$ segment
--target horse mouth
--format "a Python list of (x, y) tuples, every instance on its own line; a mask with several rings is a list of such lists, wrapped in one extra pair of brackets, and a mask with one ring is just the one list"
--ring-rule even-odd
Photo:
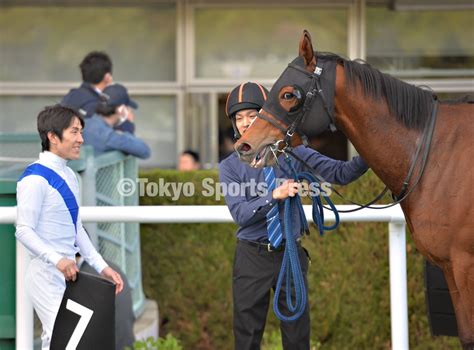
[(270, 158), (273, 154), (271, 151), (271, 144), (270, 144), (263, 146), (260, 151), (256, 154), (255, 158), (250, 162), (250, 166), (254, 168), (262, 168), (269, 164)]

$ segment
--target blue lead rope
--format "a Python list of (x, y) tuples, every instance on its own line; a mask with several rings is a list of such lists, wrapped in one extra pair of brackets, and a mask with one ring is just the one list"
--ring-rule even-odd
[[(273, 308), (276, 315), (280, 320), (288, 322), (298, 320), (305, 311), (307, 300), (307, 293), (298, 253), (297, 240), (297, 235), (292, 232), (293, 227), (292, 222), (292, 213), (297, 209), (302, 228), (307, 232), (309, 228), (304, 212), (300, 197), (297, 195), (294, 197), (289, 197), (285, 200), (284, 207), (284, 235), (286, 239), (285, 249), (280, 272), (278, 278), (274, 297)], [(313, 222), (317, 225), (320, 236), (323, 235), (325, 231), (335, 229), (339, 223), (339, 215), (335, 206), (327, 195), (320, 192), (319, 195), (310, 195), (313, 202), (312, 211)], [(298, 181), (305, 180), (311, 183), (316, 181), (315, 177), (311, 174), (307, 172), (297, 173), (291, 162), (291, 158), (286, 155), (285, 159), (292, 173), (291, 177)], [(322, 199), (326, 201), (335, 215), (335, 223), (330, 226), (324, 226), (324, 214), (323, 210)], [(290, 315), (285, 315), (280, 311), (279, 298), (283, 282), (285, 278), (286, 302)]]

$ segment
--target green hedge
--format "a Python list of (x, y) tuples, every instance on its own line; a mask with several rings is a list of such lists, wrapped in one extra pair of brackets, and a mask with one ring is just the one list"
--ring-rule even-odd
[[(163, 224), (159, 225), (142, 225), (141, 230), (143, 284), (146, 296), (159, 301), (160, 317), (160, 334), (171, 332), (181, 341), (185, 349), (233, 349), (231, 280), (232, 262), (235, 245), (235, 224)], [(338, 229), (320, 238), (313, 226), (310, 237), (305, 239), (304, 246), (309, 250), (312, 260), (308, 275), (311, 313), (312, 343), (319, 349), (390, 349), (390, 310), (387, 224), (354, 223), (341, 225)], [(430, 335), (425, 303), (423, 273), (423, 259), (414, 247), (411, 237), (407, 235), (409, 327), (411, 349), (459, 349), (458, 339), (445, 337), (434, 337)], [(158, 183), (160, 177), (167, 182), (190, 181), (196, 183), (196, 193), (201, 193), (202, 178), (211, 177), (217, 180), (217, 171), (204, 171), (185, 173), (159, 170), (142, 172), (141, 177)], [(369, 172), (357, 182), (340, 190), (349, 198), (360, 201), (368, 201), (384, 187), (374, 174)], [(175, 201), (165, 197), (141, 198), (141, 205), (204, 204), (224, 204), (224, 200), (196, 196)], [(278, 329), (278, 321), (270, 309), (264, 340), (268, 343)], [(333, 195), (335, 202), (342, 203)], [(269, 345), (263, 349), (275, 348)]]

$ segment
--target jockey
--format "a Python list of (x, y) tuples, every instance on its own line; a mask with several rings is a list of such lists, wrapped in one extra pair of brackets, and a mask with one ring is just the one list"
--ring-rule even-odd
[(28, 291), (35, 310), (42, 324), (42, 349), (49, 349), (54, 324), (65, 290), (65, 280), (75, 281), (78, 270), (75, 258), (76, 253), (80, 252), (81, 256), (101, 275), (112, 280), (116, 285), (116, 294), (122, 290), (123, 282), (119, 274), (108, 266), (100, 254), (96, 251), (82, 225), (78, 207), (79, 195), (78, 181), (72, 169), (67, 166), (67, 161), (79, 158), (81, 146), (83, 142), (82, 133), (84, 122), (80, 116), (72, 109), (56, 105), (45, 109), (39, 113), (37, 122), (42, 145), (42, 150), (37, 161), (27, 167), (17, 183), (17, 211), (16, 238), (26, 247), (32, 258), (25, 277)]

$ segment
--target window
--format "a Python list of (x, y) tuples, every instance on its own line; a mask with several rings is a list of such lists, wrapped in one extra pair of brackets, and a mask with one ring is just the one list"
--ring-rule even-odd
[(473, 16), (473, 11), (455, 11), (451, 10), (435, 11), (431, 10), (419, 11), (395, 11), (384, 8), (372, 7), (367, 9), (367, 61), (383, 71), (401, 78), (441, 78), (470, 77), (474, 76), (474, 51), (472, 26)]
[(37, 133), (37, 117), (40, 111), (46, 106), (56, 104), (61, 100), (61, 96), (0, 96), (1, 115), (0, 116), (0, 132), (9, 133)]
[(177, 155), (176, 150), (176, 140), (177, 126), (176, 117), (177, 113), (176, 106), (176, 96), (133, 96), (132, 98), (139, 104), (139, 108), (135, 113), (136, 134), (146, 142), (151, 149), (152, 154), (150, 159), (139, 161), (139, 165), (143, 167), (151, 167), (159, 165), (161, 167), (174, 167)]
[(61, 6), (3, 7), (0, 13), (0, 46), (1, 52), (0, 81), (77, 81), (81, 79), (78, 65), (86, 54), (93, 50), (105, 51), (111, 56), (114, 66), (114, 78), (118, 81), (174, 81), (176, 74), (175, 62), (176, 24), (175, 6), (162, 4), (151, 6), (121, 7), (93, 6), (89, 7)]
[(323, 51), (332, 51), (343, 55), (347, 55), (347, 15), (348, 11), (346, 7), (329, 8), (318, 6), (310, 7), (235, 7), (214, 8), (200, 7), (195, 9), (195, 74), (192, 78), (201, 79), (242, 80), (250, 78), (255, 79), (275, 79), (289, 62), (297, 56), (298, 52), (297, 44), (303, 29), (309, 30), (316, 45), (313, 49)]

